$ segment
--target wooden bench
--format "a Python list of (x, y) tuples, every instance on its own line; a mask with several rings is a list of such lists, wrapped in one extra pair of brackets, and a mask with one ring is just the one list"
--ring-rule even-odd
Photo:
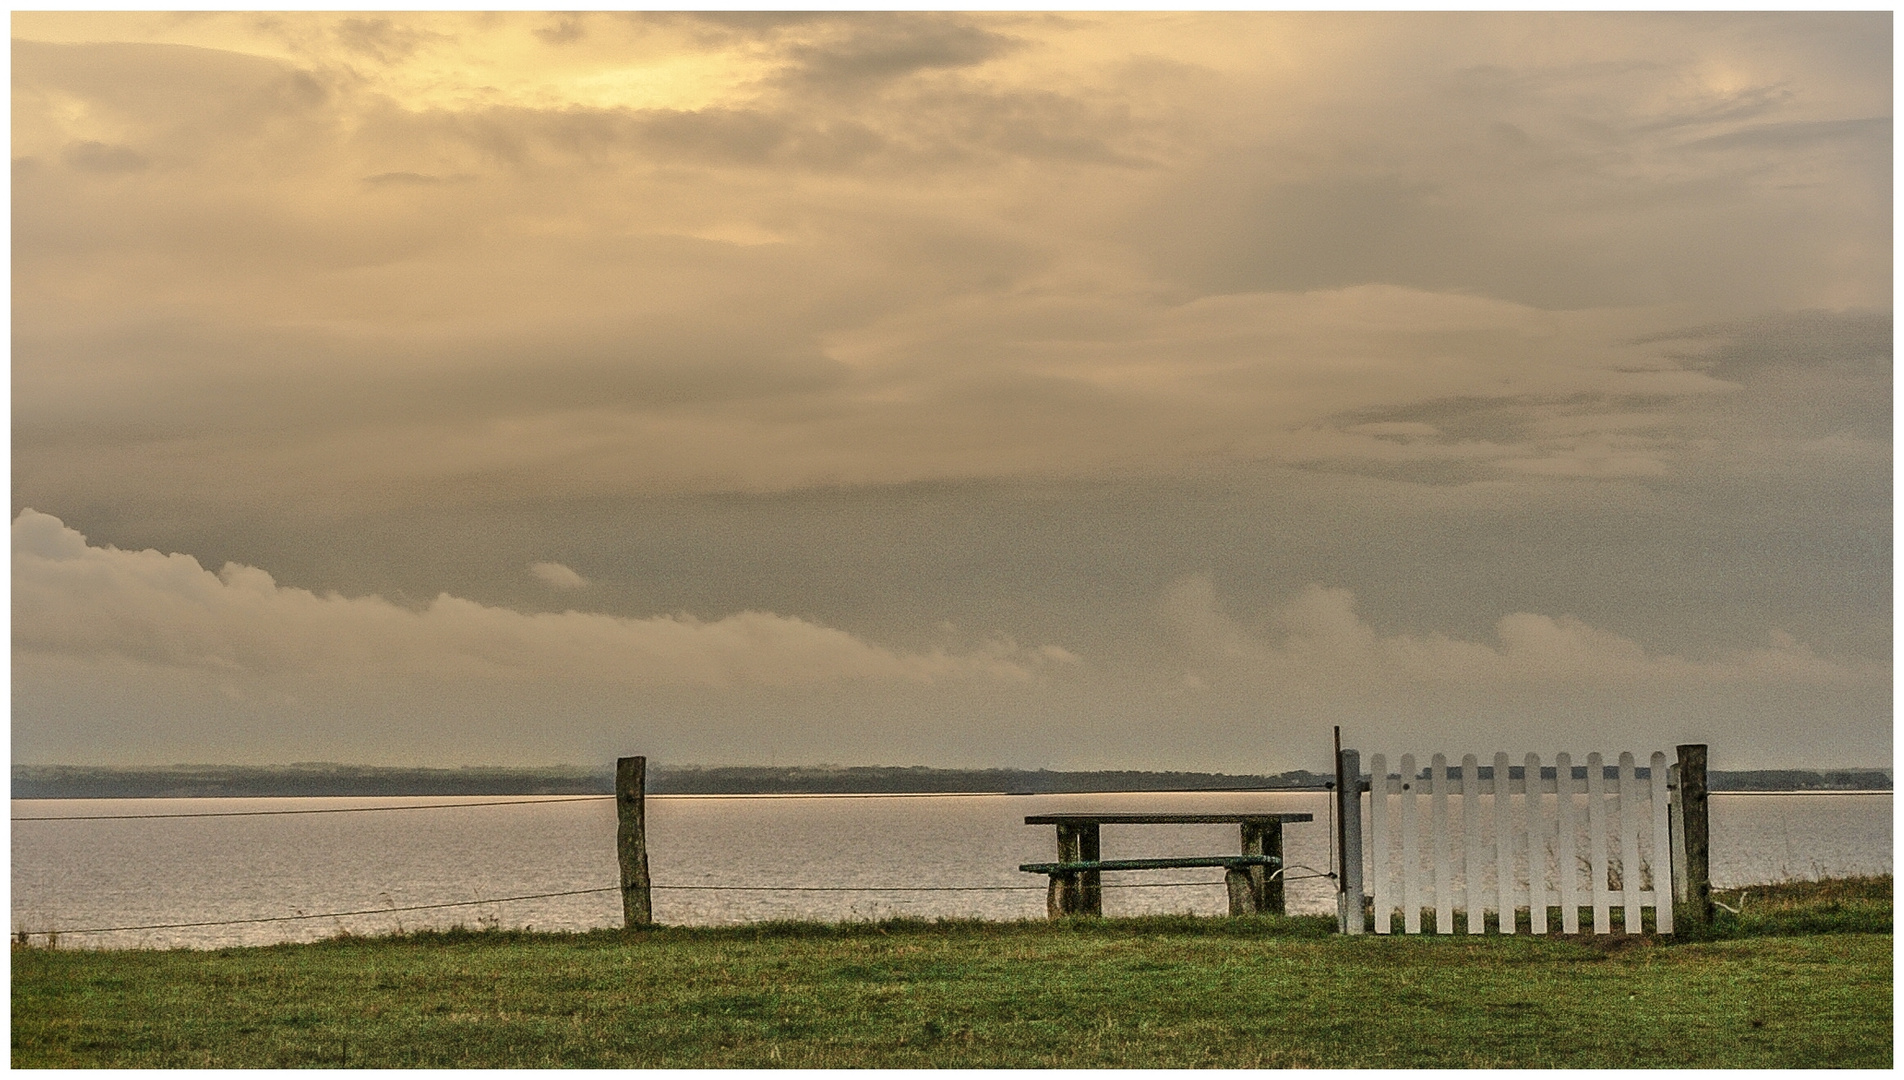
[[(1314, 821), (1312, 814), (1218, 813), (1094, 813), (1027, 816), (1027, 825), (1049, 824), (1057, 827), (1058, 862), (1022, 864), (1021, 871), (1047, 874), (1050, 879), (1047, 900), (1048, 914), (1055, 919), (1070, 915), (1102, 915), (1101, 876), (1104, 872), (1223, 866), (1232, 915), (1260, 912), (1284, 913), (1285, 902), (1281, 871), (1283, 864), (1283, 824)], [(1106, 824), (1239, 824), (1242, 850), (1236, 855), (1104, 860), (1100, 856), (1100, 827)]]

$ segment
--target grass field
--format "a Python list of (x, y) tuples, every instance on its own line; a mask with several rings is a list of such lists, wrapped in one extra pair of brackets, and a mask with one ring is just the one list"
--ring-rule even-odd
[(692, 1067), (1425, 1067), (1889, 1067), (1892, 1061), (1892, 885), (1889, 877), (1763, 887), (1701, 938), (1341, 938), (1321, 919), (1171, 917), (1043, 923), (786, 924), (563, 935), (457, 931), (223, 951), (78, 951), (15, 947), (12, 953), (13, 1066)]

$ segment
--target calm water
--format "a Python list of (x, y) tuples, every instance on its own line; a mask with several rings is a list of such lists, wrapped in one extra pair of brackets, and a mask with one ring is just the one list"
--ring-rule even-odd
[[(473, 807), (496, 797), (397, 799), (34, 800), (13, 802), (12, 929), (67, 932), (61, 944), (98, 947), (221, 947), (461, 923), (578, 930), (618, 924), (619, 900), (613, 892), (424, 911), (245, 925), (72, 935), (74, 929), (345, 911), (595, 888), (616, 884), (614, 810), (609, 800)], [(1333, 912), (1330, 882), (1293, 878), (1329, 864), (1327, 797), (1319, 792), (887, 797), (650, 797), (648, 830), (655, 919), (666, 924), (720, 924), (779, 918), (864, 919), (894, 915), (1034, 919), (1044, 914), (1044, 879), (1015, 868), (1056, 854), (1052, 827), (1023, 825), (1025, 815), (1085, 810), (1312, 812), (1316, 821), (1286, 828), (1291, 912)], [(1713, 795), (1712, 877), (1718, 887), (1786, 878), (1892, 872), (1892, 797), (1860, 795)], [(1106, 888), (1105, 913), (1227, 911), (1220, 869), (1112, 875), (1108, 882), (1194, 882), (1186, 887)], [(1217, 854), (1238, 850), (1236, 826), (1105, 826), (1105, 858)], [(138, 814), (436, 804), (455, 808), (267, 817), (30, 822), (19, 818), (72, 814)], [(989, 891), (887, 892), (798, 891), (821, 886), (986, 887)], [(758, 892), (664, 886), (754, 886)]]

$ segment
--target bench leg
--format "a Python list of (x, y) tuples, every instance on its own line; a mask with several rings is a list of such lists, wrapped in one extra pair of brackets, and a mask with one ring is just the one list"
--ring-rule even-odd
[[(1266, 909), (1269, 868), (1254, 865), (1247, 870), (1250, 885), (1251, 911), (1260, 913)], [(1264, 854), (1264, 826), (1247, 822), (1241, 824), (1241, 854), (1248, 856), (1259, 856)]]
[[(1099, 871), (1086, 871), (1078, 875), (1077, 911), (1082, 915), (1102, 916), (1102, 898), (1101, 875)], [(1099, 824), (1091, 823), (1081, 826), (1079, 838), (1079, 849), (1082, 861), (1098, 861), (1101, 857)]]
[[(1252, 867), (1249, 871), (1254, 912), (1284, 914), (1286, 910), (1283, 878), (1269, 867)], [(1265, 824), (1243, 823), (1242, 828), (1242, 855), (1265, 855), (1277, 858), (1279, 867), (1283, 852), (1282, 826), (1279, 821)]]
[[(1267, 877), (1263, 893), (1263, 903), (1259, 910), (1276, 915), (1286, 914), (1285, 885), (1285, 874), (1277, 873), (1272, 877)], [(1278, 870), (1284, 867), (1284, 847), (1283, 824), (1279, 821), (1268, 825), (1262, 834), (1263, 846), (1262, 854), (1275, 858)]]
[(1231, 868), (1226, 870), (1225, 880), (1229, 902), (1229, 914), (1234, 917), (1253, 913), (1256, 909), (1253, 886), (1248, 869)]
[[(1048, 911), (1054, 919), (1066, 915), (1102, 915), (1100, 874), (1094, 870), (1052, 877), (1048, 893)], [(1096, 822), (1072, 825), (1062, 824), (1057, 826), (1058, 862), (1097, 861), (1100, 857), (1100, 830)]]
[[(1048, 912), (1053, 919), (1080, 914), (1082, 907), (1082, 883), (1077, 873), (1052, 875), (1048, 895)], [(1061, 823), (1056, 826), (1058, 863), (1074, 863), (1082, 860), (1083, 841), (1086, 827)]]

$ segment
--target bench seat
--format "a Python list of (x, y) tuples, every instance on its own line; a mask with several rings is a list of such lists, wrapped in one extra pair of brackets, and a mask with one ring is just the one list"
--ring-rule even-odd
[(1064, 875), (1086, 872), (1185, 868), (1221, 867), (1232, 870), (1241, 870), (1253, 867), (1280, 867), (1282, 861), (1274, 855), (1233, 855), (1137, 859), (1124, 859), (1047, 863), (1021, 864), (1020, 871), (1053, 875)]

